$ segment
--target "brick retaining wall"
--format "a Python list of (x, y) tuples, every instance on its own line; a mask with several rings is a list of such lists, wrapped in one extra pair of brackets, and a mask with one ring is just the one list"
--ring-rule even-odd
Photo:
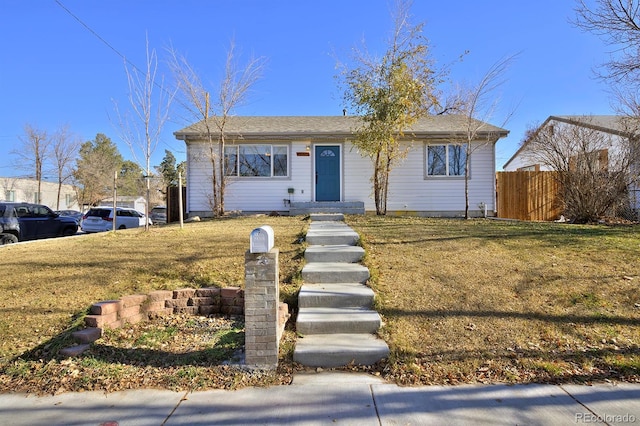
[(158, 290), (145, 295), (132, 295), (124, 296), (118, 300), (102, 301), (91, 306), (89, 315), (84, 318), (86, 327), (105, 328), (118, 328), (126, 324), (133, 324), (157, 315), (179, 314), (183, 313), (204, 316), (215, 314), (244, 315), (244, 290), (238, 287), (219, 288), (214, 287), (196, 289), (186, 288), (175, 290)]
[[(238, 287), (219, 288), (215, 287), (197, 289), (187, 288), (175, 290), (162, 290), (154, 291), (146, 295), (132, 295), (124, 296), (120, 299), (99, 302), (91, 306), (89, 315), (85, 316), (85, 329), (74, 332), (73, 336), (78, 344), (70, 347), (61, 349), (60, 354), (66, 357), (78, 356), (87, 349), (89, 345), (100, 338), (104, 328), (113, 329), (153, 318), (159, 315), (181, 314), (182, 313), (205, 316), (218, 314), (239, 315), (244, 315), (244, 290)], [(278, 311), (279, 339), (290, 316), (287, 303), (280, 302)]]
[[(235, 315), (244, 315), (245, 291), (239, 287), (229, 287), (225, 288), (210, 287), (197, 289), (187, 288), (175, 290), (158, 290), (145, 295), (132, 295), (124, 296), (118, 300), (102, 301), (91, 306), (89, 315), (85, 316), (85, 326), (91, 328), (118, 328), (126, 324), (134, 324), (158, 315), (181, 314), (188, 314), (205, 316), (218, 314)], [(278, 322), (281, 335), (286, 323), (290, 316), (287, 304), (280, 302), (278, 313)]]

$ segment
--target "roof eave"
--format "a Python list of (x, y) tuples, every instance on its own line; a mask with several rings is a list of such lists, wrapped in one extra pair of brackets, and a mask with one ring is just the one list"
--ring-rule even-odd
[[(327, 139), (339, 139), (352, 138), (355, 132), (294, 132), (290, 133), (268, 132), (261, 132), (259, 133), (225, 133), (225, 138), (230, 139), (257, 140), (282, 139), (287, 140)], [(409, 131), (404, 133), (403, 139), (459, 139), (467, 134), (459, 132), (434, 131), (424, 132), (413, 132)], [(501, 129), (497, 131), (488, 131), (476, 133), (476, 139), (499, 139), (508, 136), (509, 131)], [(180, 132), (173, 132), (176, 139), (186, 141), (193, 141), (205, 139), (206, 134), (193, 132), (192, 133)]]

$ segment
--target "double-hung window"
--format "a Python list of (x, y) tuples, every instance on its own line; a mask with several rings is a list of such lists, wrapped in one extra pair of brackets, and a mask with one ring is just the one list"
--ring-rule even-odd
[(428, 144), (426, 147), (427, 172), (426, 173), (427, 177), (450, 176), (464, 176), (465, 172), (466, 152), (465, 146), (461, 144)]
[(229, 146), (225, 146), (225, 171), (227, 176), (252, 177), (288, 177), (288, 146), (284, 145), (258, 144), (241, 144), (243, 145)]

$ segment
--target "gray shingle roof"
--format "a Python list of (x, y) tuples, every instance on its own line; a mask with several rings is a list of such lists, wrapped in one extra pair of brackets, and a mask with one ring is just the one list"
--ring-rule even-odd
[[(230, 116), (225, 126), (225, 134), (229, 136), (241, 136), (246, 139), (272, 137), (288, 138), (299, 137), (347, 137), (353, 134), (359, 123), (359, 118), (354, 116)], [(421, 119), (407, 134), (426, 137), (440, 137), (464, 133), (467, 126), (467, 117), (458, 115), (443, 115), (439, 116), (431, 116)], [(185, 140), (202, 138), (206, 128), (203, 121), (182, 129), (174, 133), (177, 139)], [(494, 135), (496, 139), (508, 135), (508, 130), (474, 120), (474, 127), (480, 129), (477, 136)], [(210, 127), (215, 134), (217, 128), (215, 124), (216, 117), (210, 117), (209, 122)]]
[(637, 121), (624, 116), (614, 115), (592, 115), (588, 116), (580, 115), (569, 115), (565, 116), (552, 116), (548, 119), (569, 123), (572, 124), (576, 124), (602, 131), (623, 136), (630, 136), (636, 133)]

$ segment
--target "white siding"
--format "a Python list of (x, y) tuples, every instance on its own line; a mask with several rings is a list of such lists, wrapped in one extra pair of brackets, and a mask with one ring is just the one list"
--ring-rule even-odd
[[(288, 201), (311, 201), (311, 162), (312, 156), (297, 156), (298, 152), (306, 154), (308, 142), (294, 142), (263, 141), (259, 143), (285, 145), (289, 148), (289, 177), (266, 178), (228, 177), (225, 196), (225, 211), (260, 212), (289, 211)], [(188, 168), (188, 211), (195, 214), (204, 215), (211, 212), (209, 200), (211, 192), (211, 166), (207, 152), (207, 146), (203, 143), (190, 143), (187, 148)], [(293, 187), (294, 193), (289, 195), (288, 189)]]
[[(412, 214), (442, 215), (449, 216), (462, 214), (465, 208), (464, 177), (451, 177), (425, 178), (425, 146), (423, 142), (414, 142), (405, 158), (392, 169), (387, 204), (388, 212)], [(470, 210), (479, 210), (478, 204), (484, 201), (490, 215), (495, 209), (495, 181), (494, 144), (475, 144), (471, 159), (471, 177), (469, 181)], [(365, 202), (365, 210), (376, 211), (372, 193), (371, 175), (372, 167), (370, 158), (363, 158), (354, 150), (347, 147), (346, 151), (348, 155), (345, 160), (345, 197), (347, 201), (358, 199)]]
[[(425, 145), (421, 142), (414, 142), (406, 158), (392, 170), (387, 205), (387, 211), (408, 214), (420, 214), (432, 216), (458, 216), (464, 213), (465, 204), (464, 187), (464, 177), (425, 177)], [(469, 181), (469, 209), (473, 211), (479, 210), (478, 204), (482, 202), (486, 204), (489, 214), (493, 214), (495, 207), (495, 180), (494, 145), (483, 143), (475, 146), (471, 158), (471, 177)], [(373, 211), (376, 207), (372, 203)]]
[(375, 204), (373, 196), (372, 171), (372, 161), (367, 157), (361, 156), (355, 148), (348, 142), (343, 145), (343, 201), (361, 201), (365, 203), (365, 210), (370, 211), (375, 211)]
[[(450, 216), (463, 214), (465, 205), (464, 188), (464, 177), (442, 178), (425, 178), (425, 144), (420, 141), (414, 143), (406, 158), (392, 169), (388, 203), (388, 213), (397, 213)], [(289, 178), (233, 178), (228, 181), (225, 202), (225, 211), (257, 212), (288, 211), (287, 201), (314, 201), (313, 160), (313, 143), (307, 141), (289, 143)], [(363, 157), (348, 143), (327, 142), (321, 144), (341, 145), (342, 159), (342, 201), (363, 201), (367, 211), (375, 211), (371, 181), (372, 163), (368, 157)], [(475, 147), (471, 159), (470, 200), (470, 210), (479, 211), (478, 203), (486, 203), (489, 214), (493, 214), (495, 207), (495, 172), (494, 145), (484, 143)], [(187, 148), (188, 170), (188, 211), (194, 214), (206, 215), (211, 210), (207, 196), (211, 193), (209, 165), (205, 143), (190, 143)], [(294, 188), (294, 193), (289, 196), (287, 188)], [(281, 143), (277, 141), (268, 142), (261, 143)]]

